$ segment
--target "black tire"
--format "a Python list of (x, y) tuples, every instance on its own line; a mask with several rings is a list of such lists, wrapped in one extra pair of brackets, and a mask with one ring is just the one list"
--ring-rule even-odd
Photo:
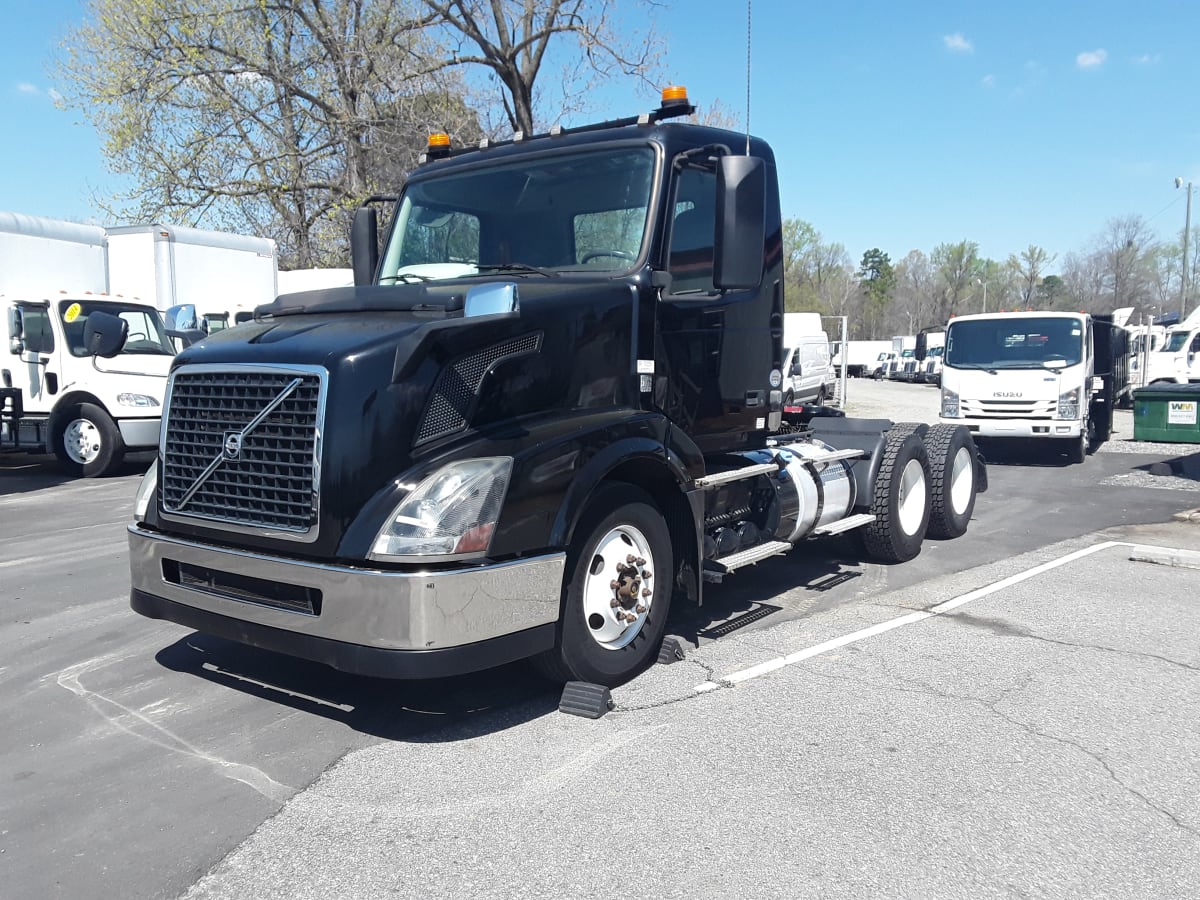
[(789, 390), (785, 396), (783, 405), (786, 407), (790, 407), (795, 405), (795, 401), (794, 392)]
[(904, 562), (918, 555), (930, 520), (929, 461), (927, 451), (922, 439), (916, 433), (889, 432), (886, 436), (881, 464), (876, 478), (870, 511), (875, 515), (875, 521), (861, 530), (864, 547), (871, 557), (882, 562)]
[(126, 449), (117, 425), (104, 409), (92, 403), (79, 403), (63, 409), (57, 417), (52, 436), (53, 450), (61, 468), (70, 475), (88, 477), (103, 477), (114, 473), (122, 464)]
[(823, 384), (819, 389), (814, 403), (818, 406), (824, 406), (828, 399), (828, 394), (827, 389)]
[[(568, 552), (556, 647), (532, 659), (535, 668), (548, 679), (559, 682), (578, 680), (612, 687), (627, 682), (655, 661), (663, 638), (673, 587), (673, 563), (670, 536), (664, 519), (647, 493), (626, 484), (602, 485), (579, 524)], [(620, 545), (624, 529), (632, 529), (644, 539), (654, 564), (646, 579), (653, 591), (640, 623), (628, 642), (617, 646), (606, 646), (599, 635), (624, 628), (619, 638), (627, 636), (630, 627), (615, 620), (619, 607), (604, 605), (588, 610), (589, 595), (584, 591), (589, 581), (621, 578), (613, 567), (628, 559)], [(644, 576), (650, 567), (635, 564)], [(623, 610), (638, 617), (634, 607)]]
[(931, 426), (925, 440), (928, 453), (931, 475), (931, 511), (928, 534), (935, 538), (957, 538), (965, 533), (973, 513), (977, 491), (976, 476), (976, 449), (970, 431), (964, 426), (939, 423)]
[(1089, 446), (1089, 434), (1090, 422), (1084, 422), (1082, 427), (1080, 437), (1070, 440), (1067, 452), (1068, 462), (1071, 464), (1081, 464), (1085, 461)]

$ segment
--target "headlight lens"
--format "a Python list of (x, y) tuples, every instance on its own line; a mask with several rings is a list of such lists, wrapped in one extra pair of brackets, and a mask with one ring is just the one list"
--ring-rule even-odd
[(960, 410), (959, 395), (955, 392), (944, 387), (941, 390), (941, 416), (947, 418), (956, 418), (960, 416)]
[(158, 481), (158, 464), (156, 460), (142, 478), (135, 498), (134, 511), (134, 520), (140, 522), (145, 520), (149, 505), (156, 492)]
[(1065, 420), (1074, 420), (1079, 418), (1079, 401), (1080, 389), (1076, 387), (1068, 391), (1061, 394), (1058, 400), (1057, 418)]
[(458, 555), (485, 552), (489, 545), (503, 502), (512, 468), (511, 456), (466, 460), (449, 464), (426, 478), (397, 505), (373, 543), (370, 558), (375, 559)]
[(157, 407), (161, 405), (155, 397), (148, 395), (133, 393), (120, 393), (116, 398), (118, 405), (133, 407)]

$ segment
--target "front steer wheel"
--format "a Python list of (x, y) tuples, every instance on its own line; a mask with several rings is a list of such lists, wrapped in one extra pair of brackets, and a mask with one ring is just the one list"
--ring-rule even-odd
[(113, 473), (120, 467), (125, 455), (125, 445), (116, 424), (104, 409), (92, 403), (80, 403), (63, 410), (52, 435), (54, 452), (62, 469), (70, 475), (89, 477), (102, 477)]
[(662, 641), (671, 598), (673, 564), (670, 538), (665, 522), (648, 495), (632, 486), (613, 484), (600, 488), (579, 524), (568, 552), (558, 636), (555, 648), (532, 659), (535, 668), (544, 676), (558, 682), (577, 680), (613, 687), (632, 679), (655, 659)]
[(881, 464), (875, 483), (870, 512), (875, 515), (875, 521), (861, 529), (864, 548), (873, 559), (890, 563), (907, 561), (918, 555), (929, 523), (931, 508), (928, 453), (920, 435), (910, 432), (896, 431), (887, 433)]

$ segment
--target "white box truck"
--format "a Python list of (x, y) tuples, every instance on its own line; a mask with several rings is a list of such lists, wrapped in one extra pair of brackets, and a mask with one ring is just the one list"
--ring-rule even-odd
[[(54, 453), (68, 473), (94, 477), (112, 473), (120, 466), (126, 451), (156, 448), (167, 375), (175, 351), (154, 306), (109, 295), (105, 229), (8, 212), (0, 212), (0, 303), (6, 310), (8, 352), (0, 363), (0, 450)], [(109, 358), (99, 355), (89, 339), (95, 332), (94, 314), (103, 312), (120, 320), (128, 334), (119, 353)]]
[(942, 373), (940, 422), (966, 426), (976, 437), (990, 439), (1037, 439), (1066, 452), (1071, 462), (1082, 463), (1089, 447), (1110, 437), (1113, 406), (1128, 390), (1128, 334), (1110, 318), (1079, 313), (1029, 311), (959, 316), (947, 325)]
[(891, 349), (891, 342), (884, 340), (851, 340), (846, 342), (846, 352), (842, 353), (840, 346), (834, 356), (833, 362), (836, 374), (840, 376), (843, 363), (849, 377), (869, 377), (873, 375), (881, 361)]
[(1200, 382), (1200, 309), (1196, 309), (1182, 321), (1165, 329), (1158, 348), (1142, 354), (1141, 363), (1144, 367), (1138, 381), (1141, 386), (1156, 383), (1179, 383)]
[(163, 311), (175, 305), (192, 304), (212, 332), (250, 319), (256, 306), (272, 302), (277, 295), (277, 250), (274, 240), (252, 236), (160, 224), (146, 224), (107, 228), (110, 293), (137, 298)]

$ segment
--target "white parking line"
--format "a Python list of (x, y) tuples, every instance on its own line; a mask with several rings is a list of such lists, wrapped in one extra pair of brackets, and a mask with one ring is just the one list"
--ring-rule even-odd
[(890, 620), (754, 666), (728, 674), (715, 681), (706, 681), (694, 687), (695, 693), (703, 693), (738, 684), (785, 667), (898, 628), (932, 618), (1086, 556), (1117, 546), (1126, 546), (1139, 551), (1162, 550), (1167, 548), (1157, 548), (1120, 541), (1107, 541), (1068, 554), (936, 605), (925, 611), (916, 612)]

